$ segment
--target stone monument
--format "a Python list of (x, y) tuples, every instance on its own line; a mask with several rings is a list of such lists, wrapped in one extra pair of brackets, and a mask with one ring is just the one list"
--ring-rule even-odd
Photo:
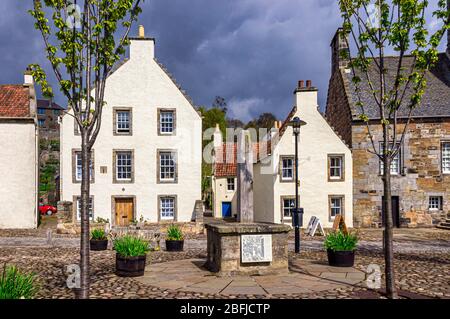
[(238, 170), (237, 193), (237, 203), (238, 217), (237, 222), (231, 222), (227, 223), (222, 221), (214, 222), (205, 225), (207, 232), (207, 261), (205, 266), (211, 271), (223, 275), (260, 275), (277, 274), (288, 271), (288, 252), (287, 245), (288, 233), (292, 227), (282, 224), (260, 223), (254, 222), (253, 197), (253, 146), (249, 132), (242, 130), (238, 137), (237, 152)]

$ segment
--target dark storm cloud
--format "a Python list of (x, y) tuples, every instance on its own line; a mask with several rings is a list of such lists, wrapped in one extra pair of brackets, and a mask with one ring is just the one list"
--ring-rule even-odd
[[(322, 109), (325, 103), (330, 69), (330, 41), (340, 23), (340, 14), (335, 0), (226, 0), (219, 1), (202, 0), (145, 0), (139, 23), (145, 26), (147, 36), (156, 37), (156, 57), (164, 64), (193, 99), (196, 105), (210, 105), (216, 95), (225, 97), (229, 105), (229, 115), (246, 121), (263, 112), (272, 112), (282, 120), (293, 105), (293, 90), (299, 79), (311, 79), (319, 89), (319, 103)], [(32, 19), (27, 12), (31, 5), (31, 0), (0, 0), (0, 83), (21, 83), (23, 70), (30, 63), (40, 63), (50, 74), (49, 78), (54, 84), (54, 78), (44, 56), (41, 36), (34, 29)], [(56, 100), (64, 105), (64, 100), (59, 93)]]

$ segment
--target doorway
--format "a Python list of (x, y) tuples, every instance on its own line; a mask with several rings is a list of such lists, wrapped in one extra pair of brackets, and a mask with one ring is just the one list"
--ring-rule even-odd
[(134, 217), (134, 198), (114, 198), (115, 225), (118, 226), (127, 226), (133, 221)]
[(230, 202), (222, 202), (222, 217), (224, 218), (228, 218), (232, 216), (232, 203)]
[[(400, 201), (399, 200), (399, 196), (392, 196), (391, 200), (392, 204), (392, 211), (393, 223), (393, 227), (400, 228), (400, 209), (399, 205)], [(382, 220), (384, 226), (385, 220), (385, 212), (384, 195), (382, 198)]]

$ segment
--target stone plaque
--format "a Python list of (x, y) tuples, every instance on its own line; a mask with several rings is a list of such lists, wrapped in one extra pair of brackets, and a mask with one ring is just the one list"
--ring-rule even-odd
[(241, 235), (241, 249), (242, 263), (272, 262), (272, 235), (268, 234), (262, 235), (255, 235)]

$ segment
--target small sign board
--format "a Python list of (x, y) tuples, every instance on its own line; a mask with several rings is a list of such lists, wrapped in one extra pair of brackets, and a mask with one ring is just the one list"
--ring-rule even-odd
[(242, 263), (272, 262), (272, 236), (268, 234), (261, 234), (263, 235), (255, 234), (250, 235), (241, 235), (241, 257)]
[(319, 230), (319, 232), (323, 235), (325, 235), (325, 233), (322, 225), (318, 217), (312, 216), (309, 222), (306, 230), (306, 234), (310, 236), (314, 236), (316, 231)]
[(348, 232), (344, 217), (342, 215), (338, 214), (337, 216), (336, 214), (333, 225), (333, 230), (338, 231), (336, 230), (341, 230), (344, 234), (348, 234)]

